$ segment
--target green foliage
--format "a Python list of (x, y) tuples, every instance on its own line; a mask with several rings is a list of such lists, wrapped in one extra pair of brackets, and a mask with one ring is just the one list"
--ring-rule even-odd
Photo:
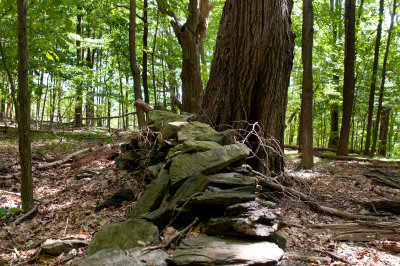
[(11, 214), (16, 217), (17, 216), (21, 213), (23, 212), (23, 210), (18, 208), (13, 208), (9, 209), (4, 207), (0, 207), (0, 217), (2, 217), (2, 216), (7, 214)]

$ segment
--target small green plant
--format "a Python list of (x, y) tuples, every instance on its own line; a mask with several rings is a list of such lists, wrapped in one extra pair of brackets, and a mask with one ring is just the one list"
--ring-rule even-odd
[(13, 208), (9, 209), (4, 207), (1, 207), (0, 210), (0, 217), (7, 214), (11, 214), (15, 216), (16, 216), (24, 211), (20, 210), (22, 209), (17, 208)]

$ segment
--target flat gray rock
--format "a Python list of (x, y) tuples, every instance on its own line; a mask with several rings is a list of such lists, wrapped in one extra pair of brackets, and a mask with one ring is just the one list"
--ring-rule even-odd
[(148, 243), (158, 236), (158, 228), (152, 223), (145, 220), (139, 219), (130, 219), (126, 221), (119, 223), (109, 225), (102, 228), (94, 235), (88, 249), (88, 256), (92, 255), (98, 251), (116, 246), (120, 247), (122, 249), (128, 249), (140, 246), (139, 245), (138, 241)]
[(166, 158), (168, 159), (180, 154), (196, 151), (194, 152), (202, 152), (221, 147), (221, 145), (215, 142), (209, 141), (198, 141), (188, 140), (183, 143), (176, 146), (170, 149)]
[(129, 252), (129, 257), (133, 258), (137, 266), (154, 266), (152, 265), (160, 266), (166, 266), (168, 265), (166, 261), (169, 256), (169, 254), (163, 250), (162, 249), (158, 249), (149, 251), (141, 251), (144, 249), (140, 247), (136, 248), (135, 248), (127, 250), (128, 254)]
[(213, 134), (217, 133), (210, 125), (196, 121), (194, 121), (185, 125), (179, 130), (178, 134), (178, 138), (180, 141), (195, 140), (200, 136), (204, 135)]
[(125, 254), (125, 251), (118, 247), (111, 247), (113, 248), (109, 248), (101, 250), (97, 252), (93, 255), (86, 258), (82, 260), (79, 266), (110, 266), (114, 265), (119, 266), (130, 266), (137, 265), (134, 260)]
[(188, 177), (200, 174), (213, 174), (234, 162), (247, 157), (250, 151), (250, 149), (244, 144), (233, 144), (212, 149), (208, 151), (189, 154), (185, 154), (179, 155), (173, 158), (169, 173), (170, 176), (171, 186), (175, 188), (183, 183)]
[(186, 122), (186, 118), (184, 116), (167, 111), (158, 110), (154, 110), (150, 112), (149, 113), (149, 121), (153, 123), (156, 130), (161, 131), (163, 127), (169, 123), (170, 122)]
[(209, 176), (208, 178), (210, 182), (210, 185), (224, 188), (228, 188), (244, 186), (256, 186), (256, 178), (248, 176), (243, 175), (235, 172), (231, 172), (229, 173), (220, 173), (213, 175)]
[(42, 246), (42, 250), (48, 254), (50, 255), (57, 256), (64, 252), (66, 254), (71, 250), (75, 248), (76, 249), (83, 247), (88, 245), (88, 241), (83, 239), (73, 238), (67, 238), (63, 239), (49, 239), (44, 242)]
[(191, 205), (227, 205), (244, 202), (251, 201), (255, 199), (255, 187), (239, 187), (230, 189), (215, 191), (196, 196), (191, 199), (189, 203)]
[(129, 213), (129, 218), (137, 218), (158, 208), (162, 202), (167, 190), (169, 181), (168, 171), (162, 168), (159, 173), (158, 178), (153, 180), (135, 204), (130, 214)]
[(274, 265), (280, 260), (284, 253), (276, 244), (264, 241), (262, 242), (254, 242), (250, 243), (245, 241), (221, 238), (219, 237), (203, 236), (205, 237), (189, 238), (184, 240), (167, 261), (171, 262), (174, 265)]

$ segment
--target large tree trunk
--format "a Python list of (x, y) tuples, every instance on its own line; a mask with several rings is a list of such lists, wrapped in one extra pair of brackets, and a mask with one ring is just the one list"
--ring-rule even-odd
[(263, 153), (258, 154), (259, 159), (249, 163), (258, 170), (263, 172), (267, 170), (278, 172), (283, 170), (283, 157), (280, 153), (283, 146), (283, 136), (285, 124), (285, 116), (287, 100), (287, 92), (293, 61), (294, 37), (291, 26), (291, 12), (293, 4), (292, 0), (256, 1), (226, 0), (220, 24), (210, 76), (202, 106), (203, 111), (202, 120), (216, 125), (230, 124), (234, 121), (247, 121), (251, 123), (259, 123), (261, 131), (268, 137), (272, 136), (277, 141)]
[(383, 98), (385, 85), (386, 75), (386, 71), (387, 63), (390, 47), (392, 32), (393, 27), (394, 23), (394, 19), (396, 15), (397, 1), (398, 0), (394, 0), (393, 3), (393, 7), (391, 15), (391, 21), (390, 26), (388, 32), (388, 36), (382, 69), (382, 76), (379, 95), (378, 106), (373, 135), (373, 142), (370, 155), (373, 156), (376, 150), (376, 145), (378, 136), (378, 132), (380, 117), (382, 109)]
[(345, 44), (344, 75), (343, 94), (343, 105), (342, 122), (337, 155), (348, 155), (348, 150), (350, 127), (353, 103), (354, 79), (355, 46), (355, 0), (345, 0), (345, 27), (346, 31)]
[(16, 108), (19, 108), (18, 130), (19, 136), (19, 147), (21, 171), (21, 187), (22, 207), (25, 212), (27, 212), (33, 208), (33, 198), (32, 175), (31, 154), (30, 131), (30, 95), (28, 85), (28, 50), (27, 43), (26, 20), (26, 13), (27, 9), (25, 0), (17, 0), (18, 16), (18, 91), (18, 99), (19, 105), (16, 105)]
[(380, 44), (381, 40), (382, 26), (384, 6), (384, 0), (380, 0), (379, 11), (379, 20), (377, 28), (377, 34), (375, 42), (375, 49), (373, 66), (373, 70), (370, 88), (369, 101), (368, 109), (367, 132), (365, 143), (364, 152), (365, 156), (370, 154), (370, 144), (372, 128), (372, 121), (374, 105), (375, 90), (376, 86), (375, 86), (377, 74), (379, 58)]
[[(143, 100), (141, 87), (140, 70), (137, 63), (136, 52), (136, 38), (135, 33), (136, 35), (136, 0), (130, 0), (130, 12), (129, 21), (130, 19), (129, 28), (129, 44), (130, 62), (130, 66), (131, 70), (134, 80), (134, 88), (135, 100)], [(144, 113), (141, 109), (137, 109), (138, 121), (139, 127), (145, 126), (145, 118)]]
[(313, 23), (314, 17), (312, 0), (303, 0), (303, 15), (302, 38), (302, 50), (303, 72), (302, 95), (302, 101), (301, 103), (303, 127), (302, 140), (302, 149), (301, 164), (304, 169), (311, 169), (313, 166), (313, 98), (313, 82), (312, 59), (313, 35)]

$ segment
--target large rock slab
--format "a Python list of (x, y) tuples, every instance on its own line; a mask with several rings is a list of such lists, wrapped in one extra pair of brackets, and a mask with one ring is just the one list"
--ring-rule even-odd
[(168, 187), (169, 181), (168, 171), (164, 169), (161, 169), (158, 178), (153, 180), (136, 203), (133, 208), (131, 213), (129, 214), (129, 218), (136, 218), (141, 216), (158, 208), (160, 205), (166, 193)]
[[(114, 248), (105, 249), (98, 252), (93, 255), (86, 258), (78, 265), (83, 266), (97, 266), (102, 265), (139, 266), (150, 266), (154, 265), (161, 266), (167, 266), (166, 260), (169, 255), (164, 251), (160, 249), (149, 251), (142, 253), (142, 248), (135, 248), (125, 251), (118, 247), (112, 247)], [(129, 256), (125, 253), (128, 252)]]
[(65, 253), (66, 254), (73, 249), (77, 249), (88, 245), (88, 241), (84, 239), (72, 238), (66, 238), (62, 239), (49, 239), (44, 242), (42, 246), (42, 250), (46, 253), (50, 255), (57, 256), (61, 254), (61, 253)]
[(210, 125), (196, 121), (192, 121), (194, 122), (189, 123), (182, 127), (178, 133), (178, 138), (180, 141), (195, 140), (200, 136), (204, 135), (213, 134), (217, 133), (217, 131), (213, 129)]
[(248, 176), (243, 175), (235, 172), (231, 172), (229, 173), (219, 173), (208, 177), (210, 184), (210, 185), (222, 188), (230, 188), (244, 186), (250, 186), (255, 187), (256, 185), (256, 178)]
[(282, 220), (279, 216), (275, 214), (273, 210), (261, 206), (257, 201), (250, 201), (252, 202), (241, 203), (230, 206), (226, 209), (223, 217), (213, 218), (207, 222), (206, 233), (212, 235), (244, 236), (251, 237), (258, 237), (267, 238), (273, 235), (278, 230), (279, 224)]
[(218, 143), (222, 145), (228, 145), (233, 144), (234, 131), (232, 130), (225, 130), (227, 131), (217, 132), (211, 133), (197, 136), (196, 139), (196, 140), (201, 141), (210, 141)]
[(191, 198), (189, 202), (190, 205), (229, 205), (237, 203), (252, 201), (255, 199), (255, 187), (238, 187), (238, 188), (215, 190), (213, 190), (207, 193)]
[(181, 128), (183, 128), (188, 122), (179, 121), (175, 121), (173, 122), (169, 122), (165, 125), (163, 127), (160, 134), (159, 133), (158, 139), (159, 143), (162, 143), (163, 140), (167, 140), (173, 138), (177, 138), (177, 134)]
[(158, 236), (158, 228), (154, 224), (142, 219), (130, 219), (126, 221), (119, 223), (109, 225), (102, 228), (94, 235), (88, 249), (88, 254), (89, 256), (101, 250), (117, 246), (123, 249), (128, 249), (140, 246), (139, 245), (138, 241), (148, 243)]
[(256, 242), (250, 243), (245, 241), (221, 238), (217, 237), (203, 236), (205, 237), (189, 238), (184, 240), (171, 256), (168, 261), (175, 265), (274, 265), (280, 260), (284, 252), (276, 244), (268, 242)]
[(212, 174), (226, 167), (233, 162), (240, 160), (248, 156), (250, 149), (244, 144), (234, 144), (225, 146), (215, 148), (205, 152), (201, 152), (190, 154), (185, 154), (179, 155), (173, 158), (169, 173), (170, 176), (171, 186), (175, 188), (183, 183), (188, 177), (200, 174)]
[(183, 203), (189, 199), (191, 197), (196, 194), (205, 190), (209, 183), (207, 176), (201, 175), (197, 175), (191, 177), (187, 179), (184, 183), (175, 193), (169, 201), (168, 204), (171, 205), (175, 205), (178, 203)]
[(188, 140), (183, 143), (176, 146), (170, 149), (166, 158), (168, 159), (173, 157), (177, 155), (189, 152), (202, 152), (221, 147), (221, 145), (215, 142), (209, 141), (198, 141)]
[(158, 110), (154, 110), (150, 112), (149, 111), (149, 116), (150, 122), (152, 122), (153, 123), (156, 130), (161, 131), (163, 127), (169, 123), (170, 122), (186, 122), (186, 118), (184, 116), (167, 111)]

